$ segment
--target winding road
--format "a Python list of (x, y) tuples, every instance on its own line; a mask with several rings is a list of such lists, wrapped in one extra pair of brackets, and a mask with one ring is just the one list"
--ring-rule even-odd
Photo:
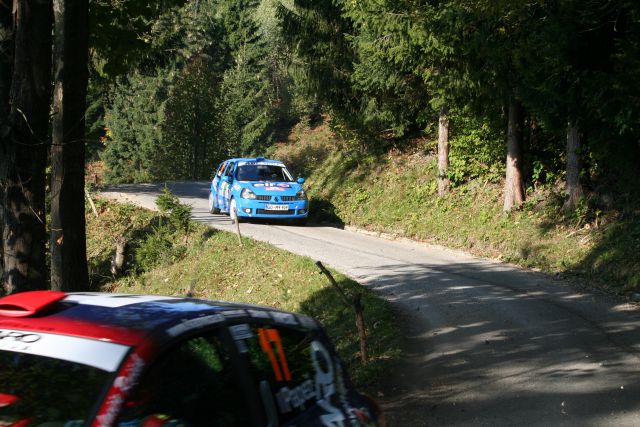
[[(402, 322), (406, 345), (401, 366), (388, 377), (380, 400), (392, 426), (640, 426), (640, 311), (637, 306), (596, 293), (582, 292), (548, 276), (458, 252), (408, 241), (390, 240), (366, 234), (325, 226), (298, 227), (283, 225), (242, 223), (242, 234), (270, 243), (283, 249), (321, 261), (373, 289), (393, 304)], [(207, 213), (208, 182), (177, 182), (168, 184), (173, 193), (192, 206), (194, 219), (219, 229), (234, 231), (228, 217)], [(120, 186), (104, 191), (102, 196), (155, 209), (155, 198), (163, 185), (142, 184)]]

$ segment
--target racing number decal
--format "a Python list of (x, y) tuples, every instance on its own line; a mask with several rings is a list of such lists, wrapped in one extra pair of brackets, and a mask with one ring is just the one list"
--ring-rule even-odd
[[(275, 395), (280, 413), (286, 414), (296, 410), (301, 411), (305, 410), (307, 401), (314, 399), (323, 412), (319, 416), (322, 425), (326, 427), (345, 427), (345, 421), (344, 412), (332, 402), (337, 391), (334, 379), (335, 366), (329, 352), (320, 341), (313, 340), (310, 344), (311, 361), (315, 374), (314, 378), (307, 377), (305, 381), (293, 387), (285, 386), (279, 389)], [(271, 361), (275, 364), (275, 355)]]
[[(260, 344), (262, 349), (267, 355), (270, 361), (277, 381), (279, 382), (284, 380), (289, 381), (291, 380), (291, 375), (283, 348), (281, 338), (278, 330), (276, 329), (259, 328), (258, 331)], [(278, 353), (279, 361), (276, 358), (274, 350), (274, 345)]]
[(318, 399), (318, 405), (323, 408), (326, 412), (320, 416), (323, 425), (327, 427), (344, 427), (345, 418), (340, 409), (334, 406), (331, 401), (332, 396), (336, 393), (336, 389), (334, 381), (334, 367), (332, 359), (328, 351), (320, 341), (313, 341), (311, 344), (312, 361), (316, 374), (315, 380), (316, 384), (316, 399)]

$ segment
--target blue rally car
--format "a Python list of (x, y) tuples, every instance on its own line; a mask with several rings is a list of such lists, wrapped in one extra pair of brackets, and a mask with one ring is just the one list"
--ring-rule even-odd
[(227, 160), (220, 164), (211, 183), (209, 198), (209, 212), (213, 214), (221, 213), (228, 213), (233, 222), (254, 218), (289, 219), (300, 225), (305, 224), (308, 216), (308, 199), (305, 191), (302, 186), (304, 179), (299, 177), (296, 181), (282, 162), (261, 157), (255, 158), (236, 158)]

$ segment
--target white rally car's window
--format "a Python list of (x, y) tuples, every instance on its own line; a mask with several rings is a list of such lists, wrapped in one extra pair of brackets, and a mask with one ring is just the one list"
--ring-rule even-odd
[(242, 427), (252, 425), (250, 407), (233, 366), (233, 362), (215, 332), (191, 338), (176, 344), (159, 357), (143, 374), (128, 400), (118, 422), (119, 426), (139, 426), (142, 421), (154, 419), (154, 415), (163, 417), (167, 423), (162, 425), (184, 425), (193, 427), (234, 426)]
[[(85, 422), (101, 396), (103, 391), (112, 379), (112, 374), (100, 369), (51, 357), (0, 350), (0, 426), (17, 425), (42, 426), (75, 426), (86, 425)], [(35, 340), (34, 336), (29, 337), (13, 334), (13, 340)]]
[(84, 365), (110, 372), (116, 371), (129, 350), (130, 347), (114, 343), (63, 335), (6, 329), (0, 329), (0, 350), (48, 357)]
[(344, 393), (339, 368), (323, 341), (317, 338), (313, 332), (307, 333), (283, 327), (248, 325), (238, 325), (229, 329), (239, 352), (247, 356), (249, 365), (249, 374), (261, 396), (265, 412), (273, 424), (293, 422), (314, 405), (318, 405), (316, 412), (323, 425), (344, 425), (345, 418), (342, 403)]

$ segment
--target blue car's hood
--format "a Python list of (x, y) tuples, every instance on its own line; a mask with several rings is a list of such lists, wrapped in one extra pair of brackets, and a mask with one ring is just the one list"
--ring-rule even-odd
[(242, 186), (250, 188), (255, 194), (268, 195), (294, 195), (303, 188), (298, 182), (284, 182), (262, 181), (258, 181), (256, 182), (250, 182), (242, 183)]

